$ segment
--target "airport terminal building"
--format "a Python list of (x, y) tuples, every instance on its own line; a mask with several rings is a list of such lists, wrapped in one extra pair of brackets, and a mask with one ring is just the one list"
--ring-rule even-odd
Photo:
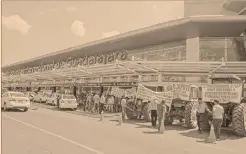
[[(242, 15), (236, 16), (200, 16), (188, 17), (155, 25), (104, 39), (60, 51), (51, 54), (10, 65), (2, 68), (2, 85), (6, 87), (52, 87), (77, 85), (77, 87), (96, 87), (104, 83), (105, 87), (114, 85), (117, 86), (131, 86), (140, 82), (152, 83), (169, 82), (193, 82), (204, 83), (208, 82), (207, 77), (209, 73), (226, 74), (235, 74), (246, 78), (246, 42), (246, 16)], [(236, 4), (227, 2), (224, 6), (226, 8), (236, 10)], [(238, 13), (245, 14), (245, 10), (238, 8)]]

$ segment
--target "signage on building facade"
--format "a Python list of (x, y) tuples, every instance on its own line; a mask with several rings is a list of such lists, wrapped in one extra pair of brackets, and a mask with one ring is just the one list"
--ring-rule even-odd
[(123, 51), (115, 52), (93, 56), (88, 56), (74, 59), (70, 58), (64, 61), (60, 61), (56, 62), (54, 60), (52, 64), (41, 65), (38, 66), (25, 68), (17, 70), (12, 71), (10, 72), (6, 72), (7, 75), (14, 75), (27, 74), (37, 72), (41, 72), (50, 71), (54, 69), (70, 68), (74, 67), (83, 66), (87, 66), (95, 64), (105, 64), (114, 62), (116, 59), (120, 60), (124, 60), (126, 59), (128, 54), (126, 50)]

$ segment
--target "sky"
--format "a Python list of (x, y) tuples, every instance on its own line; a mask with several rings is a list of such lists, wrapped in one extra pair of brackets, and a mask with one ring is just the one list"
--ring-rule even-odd
[(130, 31), (160, 23), (184, 17), (184, 1), (101, 1), (63, 1), (46, 2), (38, 1), (2, 1), (2, 66), (8, 65), (14, 63), (43, 55), (78, 45), (108, 37), (120, 34), (125, 32)]

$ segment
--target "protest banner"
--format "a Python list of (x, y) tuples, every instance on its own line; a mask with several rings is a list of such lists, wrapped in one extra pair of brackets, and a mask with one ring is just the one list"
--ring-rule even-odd
[(238, 103), (241, 101), (242, 89), (242, 84), (206, 84), (202, 85), (202, 95), (203, 101), (212, 101), (216, 99), (217, 100), (221, 103), (226, 103), (231, 102)]
[(166, 92), (156, 92), (151, 90), (147, 88), (142, 85), (139, 85), (137, 90), (137, 94), (136, 97), (145, 101), (151, 101), (152, 97), (154, 97), (159, 101), (157, 102), (162, 102), (160, 101), (165, 100), (167, 105), (169, 106), (171, 104), (173, 97), (173, 92), (170, 91)]
[(112, 87), (111, 94), (111, 95), (115, 95), (113, 96), (120, 98), (125, 95), (125, 90), (118, 87)]
[(170, 83), (168, 84), (164, 86), (163, 85), (164, 91), (165, 92), (173, 92), (174, 94), (173, 93), (173, 98), (180, 98), (178, 99), (189, 101), (190, 99), (191, 92), (192, 88), (192, 85), (191, 84), (181, 83)]
[(136, 91), (137, 91), (136, 87), (134, 87), (130, 89), (125, 89), (125, 96), (130, 98), (131, 97), (137, 96), (136, 95)]

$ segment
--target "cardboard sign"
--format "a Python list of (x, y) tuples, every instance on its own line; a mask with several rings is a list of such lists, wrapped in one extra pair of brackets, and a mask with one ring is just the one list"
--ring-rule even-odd
[(137, 91), (136, 87), (134, 87), (130, 89), (126, 89), (125, 92), (125, 96), (127, 97), (131, 97), (135, 96)]
[(189, 101), (190, 99), (191, 92), (192, 88), (192, 85), (191, 84), (181, 83), (171, 83), (169, 84), (168, 84), (163, 87), (164, 89), (164, 91), (169, 92), (174, 92), (173, 98), (180, 98), (178, 99)]
[(170, 105), (172, 101), (173, 97), (173, 92), (170, 91), (166, 92), (156, 92), (151, 90), (147, 88), (142, 85), (139, 85), (137, 90), (137, 94), (136, 97), (145, 101), (152, 101), (152, 97), (158, 98), (157, 99), (159, 103), (163, 100), (165, 100), (167, 105)]
[(125, 91), (125, 90), (118, 87), (112, 87), (111, 94), (112, 95), (116, 97), (121, 98), (123, 95), (124, 97)]
[(238, 103), (241, 101), (242, 89), (242, 84), (205, 84), (207, 85), (202, 85), (202, 97), (204, 101), (212, 101), (216, 99), (217, 100), (221, 103), (227, 103), (229, 102)]

